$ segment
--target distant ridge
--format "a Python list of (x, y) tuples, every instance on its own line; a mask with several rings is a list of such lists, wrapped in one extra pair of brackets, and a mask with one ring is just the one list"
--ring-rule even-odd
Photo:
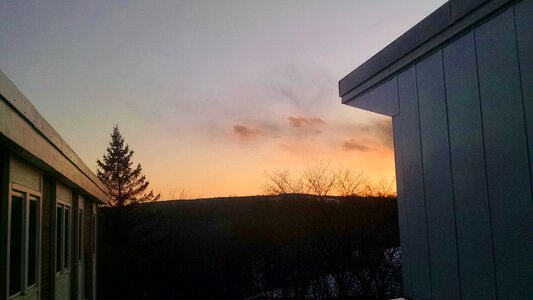
[[(221, 196), (213, 197), (202, 198), (182, 199), (168, 199), (156, 201), (157, 202), (143, 203), (149, 205), (159, 203), (179, 202), (188, 201), (197, 201), (201, 202), (208, 201), (227, 201), (250, 200), (318, 200), (316, 195), (311, 194), (297, 193), (291, 193), (293, 194), (277, 195), (263, 195), (241, 196), (229, 196), (225, 197)], [(324, 200), (329, 201), (334, 201), (347, 200), (351, 201), (360, 199), (383, 198), (396, 198), (394, 197), (388, 197), (366, 196), (343, 196), (329, 195), (324, 197)]]

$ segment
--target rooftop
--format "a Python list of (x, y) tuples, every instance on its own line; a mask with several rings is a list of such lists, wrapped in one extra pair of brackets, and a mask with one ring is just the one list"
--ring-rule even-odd
[(473, 26), (482, 22), (513, 1), (509, 0), (450, 0), (410, 29), (368, 60), (339, 81), (339, 94), (345, 104), (353, 101), (383, 83), (408, 66), (430, 53), (435, 49), (447, 43), (452, 39), (460, 35)]
[(67, 183), (78, 187), (103, 203), (107, 203), (107, 189), (72, 149), (35, 108), (31, 103), (8, 78), (4, 73), (0, 71), (0, 143), (5, 144), (11, 148), (16, 149), (16, 153), (35, 164), (42, 169), (52, 173), (61, 178)]

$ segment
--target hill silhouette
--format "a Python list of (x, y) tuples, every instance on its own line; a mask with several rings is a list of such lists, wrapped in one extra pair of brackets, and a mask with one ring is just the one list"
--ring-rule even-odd
[(281, 196), (255, 196), (155, 202), (133, 205), (121, 208), (103, 208), (100, 217), (99, 274), (100, 299), (176, 299), (295, 298), (324, 298), (365, 295), (376, 298), (396, 296), (400, 286), (399, 253), (389, 251), (399, 248), (396, 199), (381, 197), (327, 197), (318, 202), (314, 195), (293, 194)]

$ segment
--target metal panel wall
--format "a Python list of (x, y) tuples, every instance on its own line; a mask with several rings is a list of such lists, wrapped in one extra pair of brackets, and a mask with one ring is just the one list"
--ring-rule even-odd
[(420, 141), (420, 136), (416, 73), (415, 68), (413, 67), (398, 76), (398, 86), (400, 106), (401, 124), (402, 155), (403, 161), (403, 180), (406, 197), (408, 237), (408, 247), (410, 255), (414, 259), (410, 260), (410, 266), (412, 294), (408, 296), (414, 296), (428, 299), (431, 295), (430, 270), (428, 247), (428, 239), (426, 213), (426, 206), (425, 202)]
[(431, 267), (431, 299), (460, 299), (460, 294), (454, 209), (448, 136), (448, 131), (442, 55), (440, 51), (416, 65), (419, 108), (423, 174), (428, 229), (429, 255)]
[(533, 299), (533, 281), (531, 269), (533, 264), (533, 217), (530, 175), (525, 125), (515, 31), (513, 9), (509, 9), (475, 29), (482, 114), (483, 118), (488, 187), (492, 220), (497, 289), (498, 297), (504, 299)]
[(533, 31), (533, 0), (518, 3), (515, 9), (517, 26), (515, 35), (513, 7), (457, 40), (398, 76), (400, 115), (394, 117), (396, 163), (398, 183), (399, 213), (403, 254), (405, 290), (406, 296), (436, 299), (533, 298), (533, 214), (531, 166), (531, 149), (533, 133)]
[(396, 77), (389, 80), (378, 87), (367, 93), (359, 97), (356, 101), (347, 102), (346, 104), (369, 111), (375, 112), (381, 114), (391, 116), (396, 116), (399, 112), (397, 82)]
[(515, 6), (515, 19), (517, 39), (522, 85), (522, 89), (528, 141), (529, 154), (530, 172), (532, 188), (533, 190), (533, 176), (531, 176), (531, 172), (533, 172), (533, 29), (533, 0), (524, 0)]
[[(398, 87), (399, 114), (393, 117), (393, 122), (404, 289), (406, 297), (417, 299), (533, 299), (533, 146), (533, 0), (523, 0), (512, 6), (443, 47), (396, 76)], [(390, 89), (388, 100), (395, 90)]]
[(460, 266), (461, 293), (464, 299), (496, 299), (495, 277), (493, 260), (491, 223), (486, 181), (482, 126), (474, 37), (473, 31), (447, 46), (443, 51), (450, 146), (454, 196), (458, 251)]
[(404, 170), (401, 131), (401, 115), (393, 117), (393, 134), (394, 138), (395, 160), (396, 179), (397, 189), (398, 212), (400, 232), (401, 256), (403, 287), (405, 295), (412, 295), (412, 289), (411, 260), (409, 248), (409, 233), (407, 215), (407, 204), (408, 198), (405, 193), (404, 182), (403, 180), (404, 176)]

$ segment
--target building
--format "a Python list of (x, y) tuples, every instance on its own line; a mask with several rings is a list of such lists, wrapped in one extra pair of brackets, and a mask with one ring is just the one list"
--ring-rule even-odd
[(0, 71), (0, 299), (95, 299), (96, 259), (96, 222), (97, 204), (107, 202), (106, 188), (66, 143), (4, 74)]
[(533, 0), (514, 1), (504, 0), (450, 0), (340, 81), (339, 90), (344, 104), (392, 117), (394, 137), (404, 289), (405, 297), (415, 299), (533, 299)]

